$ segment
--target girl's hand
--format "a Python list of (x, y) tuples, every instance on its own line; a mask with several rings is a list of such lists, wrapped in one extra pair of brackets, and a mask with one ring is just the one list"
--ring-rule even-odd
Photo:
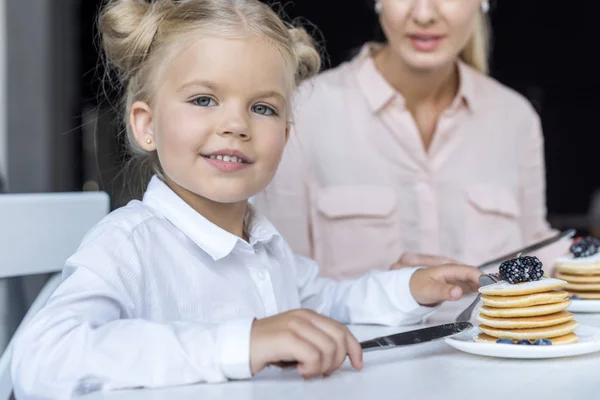
[(362, 350), (359, 343), (346, 326), (310, 310), (302, 309), (287, 312), (263, 319), (256, 320), (252, 326), (250, 358), (251, 370), (254, 375), (270, 364), (297, 362), (297, 371), (306, 378), (329, 375), (339, 368), (348, 354), (353, 368), (362, 369)]
[(410, 290), (413, 297), (419, 304), (429, 306), (438, 304), (447, 301), (454, 301), (459, 299), (465, 294), (472, 293), (478, 290), (479, 286), (478, 278), (483, 274), (480, 270), (472, 266), (460, 265), (443, 265), (443, 266), (424, 268), (416, 271), (412, 276), (410, 282)]

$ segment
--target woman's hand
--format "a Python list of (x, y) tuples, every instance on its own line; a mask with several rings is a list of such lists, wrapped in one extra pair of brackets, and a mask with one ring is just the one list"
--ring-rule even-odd
[(445, 257), (417, 253), (405, 252), (395, 264), (390, 268), (393, 270), (402, 268), (419, 266), (430, 267), (438, 266), (448, 264), (460, 264), (458, 261)]

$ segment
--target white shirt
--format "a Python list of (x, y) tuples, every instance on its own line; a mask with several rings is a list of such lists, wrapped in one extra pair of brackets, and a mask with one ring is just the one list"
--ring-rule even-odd
[(416, 268), (387, 272), (373, 272), (357, 280), (339, 281), (319, 277), (317, 265), (309, 259), (294, 255), (277, 231), (266, 219), (256, 214), (249, 228), (249, 243), (211, 223), (195, 211), (155, 176), (151, 181), (142, 201), (134, 201), (110, 214), (87, 234), (76, 253), (67, 260), (63, 273), (63, 281), (44, 307), (17, 336), (12, 367), (15, 394), (20, 399), (64, 398), (96, 390), (138, 387), (155, 387), (250, 378), (250, 334), (253, 320), (298, 308), (309, 308), (345, 323), (369, 323), (395, 325), (420, 322), (433, 309), (420, 306), (409, 292), (409, 281)]

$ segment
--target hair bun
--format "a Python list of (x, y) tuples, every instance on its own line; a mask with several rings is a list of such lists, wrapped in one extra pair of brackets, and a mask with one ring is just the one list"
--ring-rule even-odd
[(316, 50), (314, 42), (312, 38), (304, 28), (289, 28), (288, 31), (292, 40), (293, 49), (297, 62), (297, 66), (295, 76), (296, 85), (298, 85), (304, 81), (311, 78), (317, 74), (321, 67), (321, 58), (318, 51)]
[(160, 0), (150, 3), (143, 0), (110, 0), (103, 9), (98, 21), (103, 47), (108, 63), (116, 69), (122, 79), (127, 80), (138, 71), (148, 53), (159, 28), (161, 22), (174, 5), (170, 0)]

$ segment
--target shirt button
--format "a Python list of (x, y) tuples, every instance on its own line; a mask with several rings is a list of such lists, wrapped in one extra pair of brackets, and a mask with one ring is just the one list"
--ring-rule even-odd
[(259, 280), (266, 280), (268, 276), (267, 271), (263, 270), (258, 270), (257, 272), (257, 276)]

